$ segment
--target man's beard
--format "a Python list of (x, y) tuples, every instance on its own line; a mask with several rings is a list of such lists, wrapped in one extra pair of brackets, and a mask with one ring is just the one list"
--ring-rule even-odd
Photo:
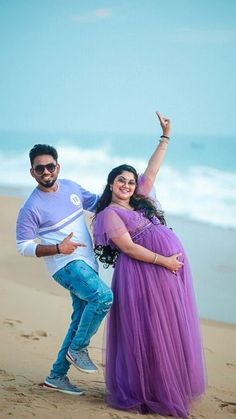
[(55, 183), (57, 179), (53, 179), (51, 180), (46, 181), (42, 182), (39, 182), (39, 184), (45, 188), (51, 188)]

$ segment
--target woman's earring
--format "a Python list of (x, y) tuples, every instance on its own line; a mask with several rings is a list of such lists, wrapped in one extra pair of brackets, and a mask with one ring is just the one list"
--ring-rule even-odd
[(110, 191), (112, 191), (112, 185), (110, 185)]

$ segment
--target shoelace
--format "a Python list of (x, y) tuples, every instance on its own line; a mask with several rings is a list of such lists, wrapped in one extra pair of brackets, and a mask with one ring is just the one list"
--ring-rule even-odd
[(81, 360), (84, 365), (87, 365), (88, 363), (89, 362), (92, 367), (93, 365), (93, 363), (90, 357), (89, 356), (88, 351), (85, 347), (85, 349), (82, 349), (80, 352), (81, 356), (82, 354), (82, 358)]
[(61, 376), (63, 377), (58, 377), (58, 379), (59, 381), (69, 383), (69, 380), (67, 376)]
[(77, 386), (72, 385), (70, 382), (68, 377), (66, 376), (61, 376), (63, 377), (59, 377), (59, 379), (62, 383), (63, 382), (73, 389), (77, 388), (75, 387)]

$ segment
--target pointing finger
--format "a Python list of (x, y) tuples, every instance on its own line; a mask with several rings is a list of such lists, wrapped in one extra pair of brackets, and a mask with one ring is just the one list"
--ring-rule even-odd
[(156, 114), (159, 119), (160, 122), (162, 122), (162, 116), (161, 115), (157, 110)]
[(86, 245), (82, 243), (77, 243), (73, 242), (73, 244), (77, 247), (86, 247)]

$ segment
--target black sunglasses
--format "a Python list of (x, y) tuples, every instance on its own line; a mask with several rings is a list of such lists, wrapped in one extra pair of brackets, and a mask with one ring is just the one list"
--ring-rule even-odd
[(40, 164), (34, 167), (33, 166), (33, 170), (39, 175), (42, 175), (44, 172), (45, 168), (46, 168), (48, 172), (53, 173), (56, 169), (57, 164), (56, 166), (54, 163), (50, 163), (45, 165)]

